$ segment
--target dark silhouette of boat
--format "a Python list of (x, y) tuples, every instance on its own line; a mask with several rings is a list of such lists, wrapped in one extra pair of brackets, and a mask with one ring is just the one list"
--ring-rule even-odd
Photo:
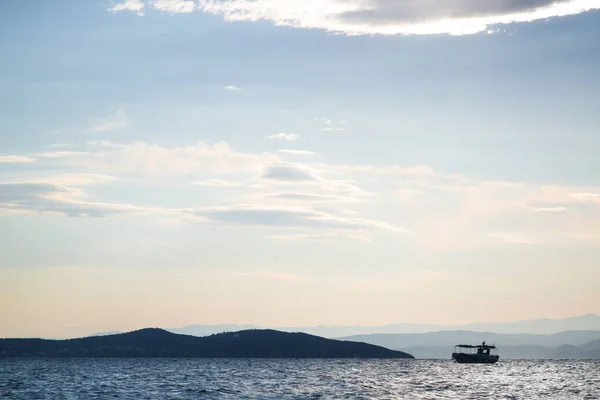
[(456, 345), (454, 353), (452, 355), (452, 359), (459, 363), (473, 363), (492, 364), (496, 363), (499, 359), (496, 346), (490, 345), (486, 345), (485, 341), (480, 345)]

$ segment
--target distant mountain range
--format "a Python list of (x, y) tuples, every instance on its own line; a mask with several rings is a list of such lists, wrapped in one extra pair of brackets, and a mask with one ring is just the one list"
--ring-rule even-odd
[(397, 349), (418, 346), (453, 346), (457, 344), (477, 344), (485, 341), (489, 344), (495, 344), (499, 346), (511, 346), (534, 345), (546, 347), (555, 347), (567, 344), (575, 346), (579, 346), (596, 339), (600, 339), (600, 331), (568, 331), (550, 335), (528, 334), (501, 334), (489, 332), (459, 331), (441, 331), (437, 332), (410, 334), (384, 334), (356, 335), (336, 338), (340, 340), (348, 340), (364, 342)]
[[(563, 319), (540, 319), (501, 323), (480, 323), (457, 326), (438, 325), (394, 324), (383, 326), (329, 326), (273, 328), (282, 332), (300, 332), (321, 337), (372, 344), (390, 349), (400, 350), (412, 354), (418, 358), (449, 358), (455, 344), (478, 344), (485, 340), (488, 344), (497, 344), (502, 358), (600, 358), (600, 317), (594, 314), (580, 316)], [(247, 325), (193, 325), (169, 330), (169, 332), (202, 337), (219, 333), (263, 329), (257, 326)]]
[[(589, 314), (581, 316), (563, 319), (540, 319), (501, 323), (476, 323), (457, 326), (397, 323), (383, 326), (326, 326), (304, 327), (276, 327), (272, 329), (289, 332), (302, 332), (330, 338), (364, 334), (389, 333), (421, 333), (441, 331), (455, 331), (459, 330), (479, 332), (491, 332), (509, 334), (525, 333), (545, 335), (553, 334), (565, 331), (600, 331), (600, 317), (594, 314)], [(250, 329), (260, 329), (262, 327), (246, 325), (218, 325), (214, 326), (202, 325), (194, 325), (181, 328), (167, 329), (172, 332), (200, 336), (223, 332)]]
[[(564, 345), (550, 348), (546, 347), (532, 345), (510, 346), (500, 347), (499, 353), (503, 359), (600, 359), (600, 344), (589, 343), (581, 346)], [(416, 357), (424, 359), (432, 359), (449, 358), (448, 354), (451, 354), (451, 348), (442, 346), (436, 347), (411, 347), (404, 351), (411, 351)], [(590, 349), (592, 345), (598, 346)]]
[[(583, 346), (575, 346), (565, 345), (551, 348), (533, 345), (523, 345), (521, 346), (502, 346), (498, 349), (501, 360), (512, 359), (600, 359), (600, 346), (590, 350)], [(454, 349), (452, 346), (417, 346), (403, 349), (419, 359), (449, 359)]]
[(155, 328), (135, 331), (121, 334), (62, 340), (28, 339), (0, 339), (0, 357), (149, 357), (172, 358), (414, 358), (408, 353), (387, 349), (379, 346), (349, 341), (341, 341), (319, 337), (302, 333), (289, 333), (270, 330), (248, 330), (232, 333), (224, 333), (203, 337), (176, 334), (160, 329)]
[(454, 349), (454, 345), (461, 344), (478, 344), (484, 341), (488, 344), (493, 344), (498, 346), (499, 355), (504, 359), (554, 359), (577, 358), (595, 359), (600, 357), (600, 331), (568, 331), (550, 335), (528, 334), (500, 334), (488, 332), (458, 331), (441, 331), (436, 332), (417, 334), (385, 334), (357, 335), (339, 338), (341, 340), (359, 341), (408, 352), (418, 358), (449, 358)]
[[(426, 324), (414, 324), (400, 323), (381, 326), (325, 326), (303, 327), (273, 327), (272, 329), (285, 332), (302, 332), (328, 338), (344, 337), (353, 335), (409, 333), (422, 333), (444, 331), (459, 331), (490, 332), (508, 334), (519, 334), (524, 333), (544, 335), (549, 335), (567, 331), (600, 331), (600, 317), (594, 314), (588, 314), (564, 319), (540, 319), (501, 323), (476, 323), (457, 326)], [(180, 328), (167, 328), (169, 332), (198, 336), (205, 336), (217, 333), (230, 332), (252, 329), (266, 329), (267, 327), (248, 325), (191, 325)], [(98, 333), (95, 335), (102, 335), (106, 333)]]

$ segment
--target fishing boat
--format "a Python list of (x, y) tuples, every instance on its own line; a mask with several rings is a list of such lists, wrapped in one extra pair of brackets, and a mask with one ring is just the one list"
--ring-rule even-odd
[(496, 363), (499, 359), (496, 346), (492, 345), (486, 345), (485, 341), (480, 345), (465, 345), (461, 344), (455, 346), (455, 350), (451, 358), (458, 363), (473, 363), (492, 364)]

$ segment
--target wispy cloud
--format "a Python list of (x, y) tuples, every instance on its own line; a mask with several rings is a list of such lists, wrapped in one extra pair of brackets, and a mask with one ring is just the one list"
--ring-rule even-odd
[(103, 174), (85, 173), (65, 173), (63, 174), (53, 175), (45, 177), (41, 177), (34, 180), (37, 182), (46, 183), (63, 187), (79, 187), (83, 186), (110, 183), (116, 181), (115, 177)]
[(566, 207), (562, 207), (558, 206), (560, 207), (526, 207), (527, 210), (538, 213), (542, 213), (546, 212), (555, 213), (564, 212), (568, 210), (568, 208)]
[(283, 132), (285, 133), (280, 133), (268, 136), (266, 137), (270, 140), (278, 140), (295, 141), (299, 139), (300, 135), (293, 133), (287, 133)]
[(125, 0), (125, 1), (118, 3), (112, 5), (108, 10), (113, 13), (123, 11), (128, 11), (137, 12), (141, 16), (143, 15), (143, 11), (145, 7), (144, 1), (140, 0)]
[(172, 13), (188, 13), (193, 11), (197, 8), (194, 0), (153, 0), (152, 5), (156, 10)]
[(354, 175), (387, 176), (402, 177), (429, 178), (434, 179), (441, 178), (448, 181), (452, 177), (462, 180), (469, 180), (466, 177), (439, 173), (432, 167), (425, 165), (408, 166), (390, 165), (340, 164), (313, 164), (318, 168), (326, 169), (332, 171)]
[(277, 181), (291, 182), (306, 181), (318, 181), (320, 180), (311, 169), (301, 164), (281, 162), (282, 163), (273, 163), (266, 166), (262, 172), (261, 179)]
[[(314, 118), (313, 120), (320, 124), (322, 127), (317, 129), (318, 131), (329, 132), (341, 131), (345, 131), (345, 128), (339, 126), (335, 126), (336, 124), (330, 118), (326, 117), (323, 117), (319, 118)], [(341, 125), (345, 125), (349, 124), (347, 122), (342, 120), (338, 123)]]
[(582, 202), (600, 202), (600, 193), (571, 193), (573, 194), (569, 194), (569, 197)]
[(327, 128), (322, 128), (318, 130), (320, 131), (345, 131), (345, 129), (343, 128), (334, 127), (331, 127)]
[[(345, 236), (366, 240), (366, 232), (377, 230), (395, 232), (403, 232), (404, 230), (383, 221), (365, 218), (350, 218), (312, 209), (312, 205), (326, 199), (312, 194), (281, 194), (282, 198), (289, 199), (280, 206), (258, 205), (232, 205), (198, 208), (172, 208), (148, 207), (86, 200), (87, 196), (81, 186), (112, 182), (114, 177), (98, 174), (90, 174), (74, 173), (48, 177), (28, 182), (0, 182), (0, 210), (4, 213), (22, 213), (57, 214), (72, 217), (81, 217), (104, 218), (117, 215), (168, 215), (173, 221), (239, 227), (284, 228), (293, 230), (306, 228), (319, 229), (332, 229), (336, 231), (335, 236)], [(215, 180), (201, 183), (224, 187), (235, 186), (228, 182)], [(289, 200), (295, 198), (308, 202), (307, 206), (291, 206)], [(356, 233), (344, 235), (341, 231), (355, 231)], [(326, 200), (339, 200), (332, 197)]]
[(130, 119), (127, 115), (124, 110), (118, 109), (114, 114), (98, 120), (88, 129), (89, 132), (98, 133), (119, 130), (130, 127), (132, 123)]
[(48, 159), (52, 160), (65, 159), (72, 157), (82, 157), (89, 156), (90, 153), (81, 151), (73, 151), (62, 150), (58, 151), (51, 151), (36, 153), (35, 156), (40, 159)]
[(239, 87), (230, 85), (229, 86), (225, 86), (225, 88), (223, 89), (230, 91), (239, 91), (243, 90)]
[[(520, 1), (508, 0), (486, 1), (462, 0), (439, 0), (425, 1), (403, 0), (322, 0), (316, 3), (303, 0), (199, 0), (197, 6), (190, 0), (148, 0), (147, 4), (158, 10), (173, 12), (190, 12), (196, 10), (209, 14), (220, 15), (227, 21), (272, 21), (277, 25), (309, 29), (320, 29), (354, 35), (365, 34), (469, 34), (488, 31), (493, 25), (540, 20), (547, 18), (570, 15), (600, 8), (598, 0), (526, 0)], [(111, 8), (112, 12), (128, 10), (140, 12), (143, 7), (140, 1), (130, 0)]]
[(211, 144), (199, 143), (193, 146), (175, 147), (166, 147), (150, 144), (142, 141), (130, 143), (119, 143), (108, 141), (90, 141), (85, 152), (60, 151), (40, 153), (35, 156), (55, 162), (61, 165), (97, 172), (115, 174), (139, 174), (148, 177), (166, 177), (175, 175), (196, 174), (200, 173), (209, 174), (248, 173), (252, 174), (258, 172), (264, 163), (276, 161), (281, 158), (274, 153), (254, 154), (236, 152), (225, 142)]
[[(442, 249), (504, 243), (536, 243), (562, 235), (574, 238), (599, 236), (595, 222), (599, 216), (600, 186), (567, 187), (515, 182), (483, 181), (457, 174), (443, 173), (425, 165), (408, 166), (390, 165), (343, 165), (311, 162), (310, 158), (293, 162), (283, 161), (281, 155), (310, 155), (301, 150), (282, 150), (275, 153), (243, 153), (233, 150), (227, 143), (199, 144), (180, 147), (164, 147), (144, 142), (120, 143), (109, 141), (90, 141), (79, 151), (61, 150), (3, 156), (0, 162), (28, 162), (27, 168), (6, 168), (5, 179), (21, 182), (24, 186), (6, 181), (0, 189), (3, 212), (55, 213), (72, 216), (100, 216), (165, 213), (190, 223), (236, 227), (263, 227), (267, 235), (277, 234), (280, 240), (326, 240), (341, 239), (366, 240), (373, 231), (399, 232), (406, 226), (414, 243)], [(213, 188), (239, 188), (234, 190), (204, 190), (205, 198), (192, 197), (191, 203), (177, 205), (183, 209), (154, 209), (128, 204), (106, 204), (99, 201), (93, 202), (83, 189), (88, 185), (104, 185), (93, 188), (94, 199), (100, 198), (109, 185), (130, 181), (142, 185), (163, 184), (191, 191), (190, 184)], [(356, 237), (349, 238), (348, 232), (356, 233)]]
[(282, 149), (278, 151), (283, 154), (295, 156), (314, 156), (315, 154), (314, 152), (310, 151), (302, 150)]
[(192, 184), (196, 186), (209, 187), (235, 188), (241, 187), (242, 186), (238, 183), (232, 182), (219, 179), (208, 179), (210, 180), (194, 181)]
[(44, 214), (60, 214), (72, 217), (85, 217), (102, 218), (113, 215), (126, 214), (144, 214), (150, 212), (151, 210), (124, 204), (112, 204), (81, 201), (83, 191), (54, 184), (37, 182), (0, 182), (0, 211), (12, 213), (20, 213), (24, 212)]
[(36, 161), (36, 158), (21, 156), (0, 156), (0, 163), (30, 163)]
[(336, 229), (365, 230), (384, 230), (400, 232), (405, 230), (382, 221), (356, 218), (345, 218), (307, 208), (273, 207), (239, 205), (235, 206), (214, 207), (188, 210), (189, 214), (200, 217), (200, 222), (215, 223), (233, 226), (260, 227), (266, 228), (271, 227), (284, 227), (293, 228), (306, 227)]
[(270, 193), (258, 195), (257, 197), (265, 199), (281, 200), (287, 203), (292, 202), (299, 202), (311, 204), (326, 203), (354, 203), (358, 201), (355, 197), (313, 193), (287, 193)]
[(357, 186), (353, 180), (330, 179), (322, 176), (320, 174), (335, 171), (329, 169), (323, 164), (308, 165), (300, 163), (284, 162), (267, 163), (260, 175), (260, 181), (266, 185), (272, 187), (285, 187), (288, 191), (291, 187), (296, 189), (301, 188), (305, 191), (309, 190), (317, 198), (324, 198), (331, 195), (342, 196), (347, 199), (352, 199), (355, 201), (359, 198), (372, 197), (378, 194), (366, 191)]
[(368, 233), (349, 231), (334, 231), (332, 232), (319, 233), (299, 234), (275, 235), (269, 236), (270, 238), (285, 241), (300, 242), (309, 241), (320, 242), (335, 239), (349, 240), (356, 241), (366, 242), (368, 243), (373, 241), (373, 240)]

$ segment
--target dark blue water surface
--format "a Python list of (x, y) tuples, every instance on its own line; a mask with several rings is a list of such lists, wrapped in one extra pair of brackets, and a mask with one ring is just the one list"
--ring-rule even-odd
[(0, 397), (15, 399), (281, 399), (600, 399), (600, 361), (541, 361), (505, 360), (493, 365), (473, 365), (455, 364), (450, 361), (412, 360), (224, 360), (190, 359), (184, 360), (162, 359), (0, 359)]

